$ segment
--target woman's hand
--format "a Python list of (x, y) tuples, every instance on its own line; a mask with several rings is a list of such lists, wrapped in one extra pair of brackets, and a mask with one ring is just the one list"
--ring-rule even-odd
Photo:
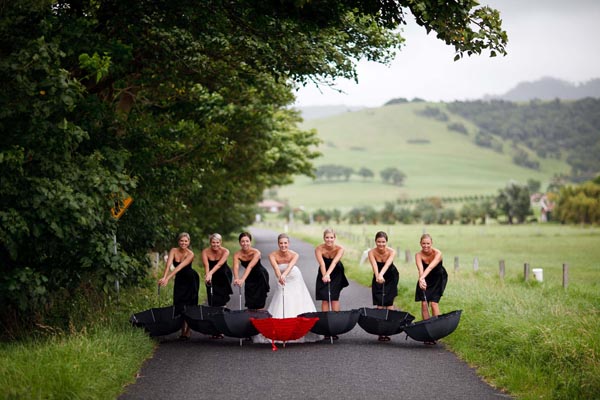
[(425, 280), (425, 278), (420, 278), (418, 282), (419, 284), (420, 289), (425, 290), (426, 290), (427, 286), (427, 284)]
[(378, 275), (376, 279), (376, 282), (380, 284), (381, 284), (385, 283), (385, 279), (384, 279), (383, 275)]
[(168, 278), (164, 277), (160, 279), (159, 278), (158, 284), (163, 287), (167, 285), (169, 280)]
[(322, 281), (325, 283), (327, 283), (331, 282), (331, 278), (329, 274), (326, 274), (322, 277)]
[(235, 286), (239, 286), (239, 287), (243, 286), (244, 281), (241, 279), (235, 279), (233, 283)]
[(209, 274), (206, 274), (205, 278), (205, 282), (207, 283), (211, 283), (212, 277), (212, 273), (207, 273)]
[(286, 278), (284, 274), (282, 274), (279, 279), (280, 280), (278, 280), (281, 285), (285, 286), (286, 280)]

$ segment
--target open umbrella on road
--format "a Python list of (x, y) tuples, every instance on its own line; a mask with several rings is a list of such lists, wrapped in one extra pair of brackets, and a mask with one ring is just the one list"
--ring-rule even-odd
[[(285, 342), (299, 339), (306, 335), (318, 320), (318, 318), (308, 318), (299, 316), (288, 318), (285, 317), (285, 293), (283, 291), (282, 304), (283, 311), (282, 314), (283, 318), (273, 318), (273, 317), (262, 319), (251, 318), (251, 321), (254, 326), (262, 335), (271, 340), (272, 350), (276, 351), (275, 341), (282, 341), (285, 348)], [(284, 286), (280, 289), (284, 291)]]
[(239, 289), (239, 300), (240, 310), (224, 311), (213, 314), (210, 317), (217, 329), (226, 336), (240, 339), (240, 346), (242, 346), (242, 339), (249, 338), (258, 334), (258, 332), (250, 320), (251, 318), (258, 319), (262, 319), (271, 317), (271, 314), (265, 310), (246, 310), (242, 309), (242, 301), (241, 286)]
[(222, 312), (228, 312), (229, 310), (222, 307), (215, 307), (203, 305), (198, 305), (194, 306), (186, 306), (183, 313), (183, 317), (190, 327), (193, 330), (200, 333), (217, 337), (223, 333), (217, 329), (211, 315)]
[(244, 339), (258, 334), (258, 332), (252, 323), (250, 319), (262, 319), (272, 317), (266, 310), (233, 310), (227, 312), (223, 311), (212, 315), (210, 317), (218, 330), (226, 336)]
[[(161, 307), (153, 308), (131, 315), (129, 322), (134, 326), (143, 328), (153, 337), (169, 335), (181, 329), (183, 321), (183, 318), (180, 312), (176, 311), (175, 306), (169, 306), (167, 307)], [(160, 298), (160, 286), (158, 286), (158, 298)]]
[(300, 339), (307, 334), (318, 320), (316, 317), (311, 318), (301, 317), (293, 317), (291, 318), (271, 318), (259, 319), (251, 318), (251, 322), (261, 334), (272, 341), (272, 350), (276, 352), (277, 348), (274, 341), (282, 341), (285, 348), (285, 342), (292, 340)]
[(313, 333), (330, 337), (331, 343), (333, 343), (333, 337), (339, 335), (346, 333), (353, 329), (359, 320), (360, 310), (356, 309), (355, 310), (339, 311), (313, 312), (300, 314), (299, 317), (314, 318), (318, 318), (318, 320), (310, 330)]
[(163, 336), (171, 334), (181, 329), (183, 321), (182, 314), (176, 314), (175, 306), (168, 306), (170, 307), (152, 308), (132, 315), (129, 320), (133, 326), (144, 328), (152, 337)]
[[(323, 335), (330, 338), (330, 342), (333, 343), (334, 337), (341, 334), (346, 333), (353, 329), (357, 323), (361, 312), (356, 308), (355, 310), (339, 311), (333, 311), (311, 312), (300, 314), (299, 317), (316, 318), (320, 318), (311, 329), (311, 332), (319, 335)], [(331, 304), (331, 293), (328, 285), (329, 304)]]
[(406, 334), (414, 340), (429, 343), (433, 343), (438, 340), (451, 334), (457, 327), (459, 323), (462, 311), (463, 310), (457, 310), (437, 316), (432, 317), (428, 319), (414, 323), (404, 327)]
[(407, 312), (386, 309), (368, 308), (363, 308), (359, 309), (360, 315), (358, 321), (358, 325), (367, 332), (375, 335), (384, 336), (390, 336), (400, 333), (414, 320), (414, 316)]

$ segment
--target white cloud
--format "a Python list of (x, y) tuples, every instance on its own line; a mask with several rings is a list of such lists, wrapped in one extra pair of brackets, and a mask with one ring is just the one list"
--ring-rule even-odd
[(433, 101), (445, 101), (475, 99), (488, 94), (502, 94), (523, 81), (532, 81), (549, 76), (577, 83), (600, 77), (600, 53), (596, 42), (600, 34), (600, 1), (590, 0), (578, 0), (570, 2), (555, 0), (490, 0), (481, 2), (500, 10), (504, 28), (509, 33), (508, 56), (491, 58), (486, 55), (475, 56), (455, 62), (453, 48), (445, 44), (414, 23), (410, 23), (404, 30), (406, 45), (389, 67), (370, 62), (358, 62), (359, 84), (346, 80), (338, 80), (335, 85), (346, 93), (340, 94), (326, 87), (317, 88), (311, 85), (298, 91), (296, 104), (300, 106), (320, 105), (379, 106), (393, 98), (404, 97), (410, 99), (418, 97)]

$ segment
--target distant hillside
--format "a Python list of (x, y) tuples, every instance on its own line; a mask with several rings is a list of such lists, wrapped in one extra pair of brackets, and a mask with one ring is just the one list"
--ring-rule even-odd
[(349, 112), (351, 112), (363, 109), (366, 107), (358, 106), (332, 105), (328, 106), (318, 106), (296, 107), (301, 113), (302, 117), (305, 121), (322, 118), (328, 117)]
[(600, 98), (600, 79), (594, 79), (578, 85), (563, 80), (547, 77), (533, 82), (524, 82), (520, 83), (514, 88), (502, 95), (493, 95), (485, 96), (484, 100), (498, 99), (519, 102), (528, 101), (533, 99), (546, 100), (553, 100), (557, 98), (565, 100), (573, 100), (582, 99), (587, 97)]
[[(494, 148), (481, 147), (474, 142), (479, 128), (467, 119), (448, 112), (446, 103), (416, 103), (412, 102), (362, 110), (329, 117), (304, 121), (303, 128), (315, 128), (323, 142), (319, 149), (324, 156), (315, 161), (316, 166), (333, 165), (351, 168), (356, 172), (347, 180), (343, 179), (314, 181), (305, 177), (297, 177), (293, 185), (283, 187), (278, 190), (278, 197), (282, 200), (287, 200), (294, 206), (304, 206), (307, 210), (334, 209), (348, 210), (353, 207), (371, 205), (378, 208), (383, 207), (384, 203), (428, 197), (452, 197), (494, 195), (510, 181), (514, 180), (524, 184), (530, 179), (540, 181), (545, 189), (554, 174), (568, 173), (569, 167), (563, 160), (538, 157), (534, 152), (529, 155), (531, 160), (540, 163), (537, 169), (527, 168), (514, 164), (511, 143), (497, 137)], [(390, 168), (396, 168), (406, 175), (401, 186), (385, 183), (380, 173)], [(448, 116), (445, 120), (429, 115), (434, 107)], [(361, 176), (358, 171), (370, 169), (374, 174)]]
[[(535, 153), (542, 159), (551, 158), (566, 160), (571, 167), (572, 178), (580, 180), (593, 179), (600, 171), (600, 99), (587, 98), (582, 100), (568, 101), (555, 100), (549, 101), (532, 101), (525, 103), (516, 103), (496, 100), (492, 101), (456, 102), (448, 104), (448, 110), (472, 121), (479, 129), (479, 135), (505, 139), (514, 146), (522, 146)], [(521, 154), (525, 159), (529, 156)]]

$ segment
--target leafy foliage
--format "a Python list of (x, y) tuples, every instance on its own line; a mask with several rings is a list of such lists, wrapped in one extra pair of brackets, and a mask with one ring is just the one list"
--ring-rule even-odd
[[(108, 291), (116, 281), (135, 283), (143, 274), (147, 249), (163, 249), (171, 245), (175, 231), (187, 230), (196, 238), (213, 231), (230, 233), (251, 222), (255, 204), (267, 187), (286, 184), (294, 174), (312, 175), (311, 160), (318, 156), (316, 133), (298, 129), (299, 114), (289, 109), (295, 88), (311, 80), (327, 82), (337, 77), (356, 78), (355, 61), (361, 58), (386, 63), (404, 41), (396, 29), (405, 19), (404, 8), (408, 8), (425, 27), (456, 48), (458, 53), (504, 52), (506, 40), (498, 14), (473, 2), (450, 4), (443, 7), (432, 1), (271, 1), (257, 2), (210, 0), (200, 4), (195, 1), (144, 0), (132, 3), (113, 0), (28, 0), (2, 4), (0, 18), (0, 128), (4, 134), (0, 140), (0, 258), (3, 274), (0, 284), (0, 300), (7, 308), (24, 312), (39, 309), (58, 288), (69, 290), (85, 283)], [(134, 203), (118, 223), (108, 212), (115, 199), (134, 198)]]
[(567, 223), (596, 224), (600, 223), (600, 183), (591, 181), (580, 185), (566, 186), (561, 189), (558, 203), (555, 211), (557, 219), (562, 223)]
[(514, 163), (535, 169), (539, 167), (539, 162), (530, 158), (526, 151), (518, 147), (525, 146), (539, 157), (565, 159), (572, 168), (572, 178), (578, 181), (590, 179), (600, 171), (600, 159), (596, 156), (600, 151), (600, 99), (587, 98), (581, 100), (565, 102), (558, 100), (545, 102), (537, 101), (522, 104), (505, 101), (494, 101), (456, 102), (448, 104), (448, 110), (474, 122), (482, 131), (512, 141), (515, 145)]
[(528, 215), (532, 215), (530, 195), (527, 185), (520, 185), (514, 182), (510, 182), (504, 189), (500, 190), (496, 200), (497, 210), (507, 217), (509, 225), (515, 223), (513, 222), (523, 223)]

